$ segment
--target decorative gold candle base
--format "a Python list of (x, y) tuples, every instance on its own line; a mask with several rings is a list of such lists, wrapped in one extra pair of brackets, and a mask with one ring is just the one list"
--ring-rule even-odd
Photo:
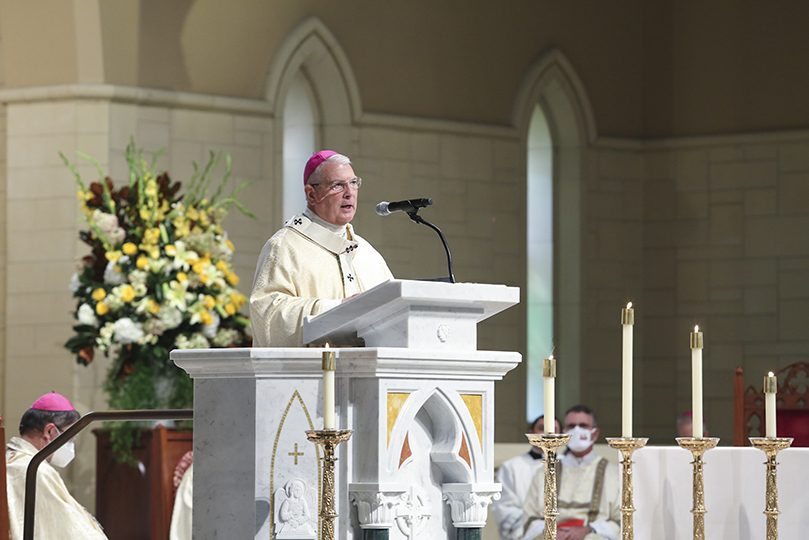
[(307, 440), (322, 446), (324, 450), (323, 461), (323, 472), (321, 492), (321, 540), (334, 540), (334, 522), (338, 515), (334, 506), (335, 496), (334, 463), (337, 459), (334, 455), (335, 448), (341, 443), (349, 440), (352, 434), (352, 430), (306, 430)]
[(557, 532), (557, 518), (559, 514), (557, 506), (557, 499), (556, 450), (569, 442), (571, 435), (567, 434), (526, 434), (531, 444), (536, 447), (541, 448), (545, 457), (544, 508), (545, 527), (544, 534), (544, 540), (556, 540)]
[(778, 509), (777, 476), (777, 465), (776, 456), (779, 451), (788, 448), (794, 440), (791, 438), (749, 438), (752, 446), (761, 450), (765, 453), (767, 460), (765, 463), (766, 467), (766, 507), (764, 513), (766, 516), (766, 540), (777, 540), (778, 536), (777, 523), (777, 518), (780, 513)]
[(676, 440), (681, 447), (692, 452), (694, 457), (693, 466), (693, 507), (691, 511), (693, 515), (693, 536), (694, 540), (705, 540), (704, 523), (704, 515), (707, 511), (705, 507), (704, 490), (704, 478), (703, 474), (704, 464), (702, 457), (704, 453), (713, 448), (718, 444), (720, 438), (677, 438)]
[(635, 510), (633, 504), (633, 488), (632, 455), (634, 451), (644, 447), (648, 441), (648, 438), (607, 438), (607, 442), (611, 447), (620, 451), (623, 458), (621, 462), (622, 466), (622, 540), (634, 540), (633, 517)]

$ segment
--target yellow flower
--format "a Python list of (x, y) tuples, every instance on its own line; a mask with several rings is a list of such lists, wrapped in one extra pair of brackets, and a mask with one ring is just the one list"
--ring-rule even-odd
[(227, 269), (227, 263), (223, 260), (219, 260), (216, 264), (216, 268), (224, 273)]
[(98, 315), (102, 315), (102, 316), (109, 312), (109, 307), (103, 302), (99, 302), (96, 306), (96, 312)]
[(207, 274), (203, 274), (200, 274), (200, 280), (203, 285), (206, 284), (207, 284), (209, 278), (208, 278)]
[(124, 302), (128, 303), (135, 299), (135, 292), (132, 286), (127, 284), (122, 287), (121, 292), (121, 297)]
[(106, 251), (105, 256), (109, 261), (113, 262), (117, 262), (120, 258), (122, 256), (122, 252), (120, 251)]
[(102, 288), (98, 288), (93, 291), (92, 295), (93, 299), (99, 302), (104, 299), (106, 295), (106, 291)]
[(240, 280), (238, 276), (233, 272), (227, 272), (225, 278), (226, 276), (227, 281), (233, 286), (237, 286), (238, 285)]
[(207, 228), (210, 223), (208, 216), (206, 213), (202, 212), (201, 214), (200, 212), (200, 217), (199, 221), (202, 227)]
[(186, 212), (186, 217), (190, 220), (195, 221), (199, 219), (199, 214), (196, 208), (192, 207), (189, 207)]
[(122, 250), (125, 255), (129, 256), (133, 255), (137, 253), (137, 247), (134, 243), (128, 242), (122, 246)]
[(204, 299), (204, 304), (205, 308), (210, 310), (214, 308), (216, 304), (216, 302), (212, 296), (208, 295), (206, 295)]
[(159, 313), (160, 308), (159, 304), (156, 303), (153, 299), (149, 299), (147, 309), (150, 313), (155, 314)]
[(146, 256), (142, 255), (137, 259), (136, 263), (137, 267), (142, 270), (146, 269), (148, 265), (148, 259)]
[(229, 303), (224, 306), (224, 308), (228, 315), (234, 315), (236, 312), (236, 308), (233, 304)]
[(160, 248), (157, 246), (152, 246), (149, 250), (149, 254), (151, 258), (155, 259), (159, 259), (160, 257)]
[(177, 251), (175, 245), (171, 244), (169, 244), (165, 246), (165, 251), (167, 256), (174, 257), (176, 256)]
[(216, 234), (222, 234), (223, 232), (223, 230), (220, 224), (217, 223), (215, 229)]
[(235, 247), (233, 243), (228, 239), (227, 240), (226, 238), (225, 243), (231, 251), (235, 251)]
[(192, 270), (198, 274), (202, 274), (207, 266), (207, 263), (203, 260), (199, 260), (193, 264), (192, 269)]
[(188, 277), (186, 273), (182, 272), (179, 272), (177, 275), (177, 281), (182, 283), (188, 281)]
[(207, 311), (205, 311), (200, 314), (201, 322), (205, 325), (209, 325), (213, 323), (213, 319), (212, 315)]
[(142, 207), (139, 212), (141, 220), (147, 221), (151, 217), (149, 209), (145, 207)]

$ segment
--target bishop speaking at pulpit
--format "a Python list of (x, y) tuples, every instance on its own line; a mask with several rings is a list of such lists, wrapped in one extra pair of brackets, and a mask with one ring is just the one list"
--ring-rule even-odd
[[(521, 362), (519, 352), (477, 350), (477, 324), (518, 303), (520, 289), (503, 285), (395, 280), (381, 256), (351, 228), (360, 182), (346, 157), (328, 151), (315, 154), (307, 163), (304, 177), (307, 208), (270, 239), (259, 258), (251, 301), (254, 348), (238, 349), (174, 350), (170, 357), (193, 378), (195, 403), (193, 521), (194, 538), (318, 539), (323, 522), (334, 519), (334, 537), (343, 540), (478, 539), (486, 522), (489, 504), (499, 496), (500, 486), (494, 482), (494, 383)], [(324, 468), (324, 449), (307, 438), (307, 430), (351, 431), (351, 438), (335, 448), (336, 465)], [(328, 343), (336, 357), (330, 379), (324, 378), (323, 346)], [(324, 518), (323, 492), (333, 492), (333, 517)], [(333, 424), (324, 430), (325, 412)]]

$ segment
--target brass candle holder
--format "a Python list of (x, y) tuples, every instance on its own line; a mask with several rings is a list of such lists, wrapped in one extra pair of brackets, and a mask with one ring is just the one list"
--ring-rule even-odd
[(766, 505), (763, 513), (766, 515), (766, 540), (777, 540), (778, 536), (777, 520), (780, 513), (778, 509), (777, 476), (777, 465), (776, 456), (778, 452), (789, 447), (794, 439), (790, 438), (767, 438), (749, 437), (752, 446), (761, 450), (765, 453), (767, 460), (765, 463), (766, 467)]
[(704, 478), (703, 474), (704, 464), (702, 457), (704, 453), (713, 448), (718, 444), (720, 438), (709, 438), (677, 438), (676, 440), (681, 447), (692, 452), (694, 459), (692, 463), (693, 467), (693, 507), (691, 511), (693, 515), (693, 536), (694, 540), (705, 540), (704, 523), (704, 515), (707, 511), (705, 507), (704, 488)]
[(621, 509), (622, 517), (622, 540), (634, 540), (633, 517), (635, 510), (633, 503), (633, 487), (632, 456), (633, 452), (645, 446), (649, 438), (642, 438), (622, 437), (620, 438), (607, 438), (607, 442), (611, 447), (620, 451), (623, 458), (621, 462), (622, 468), (622, 505)]
[(532, 446), (542, 449), (545, 458), (544, 497), (544, 510), (543, 514), (545, 521), (544, 540), (556, 540), (557, 534), (557, 518), (559, 514), (557, 504), (557, 495), (556, 452), (558, 448), (567, 444), (571, 438), (571, 434), (526, 434)]
[(306, 430), (307, 440), (322, 446), (324, 451), (322, 459), (323, 463), (323, 473), (321, 491), (321, 510), (320, 514), (321, 520), (321, 540), (334, 540), (334, 522), (338, 515), (335, 509), (335, 494), (334, 463), (337, 459), (334, 455), (336, 447), (341, 443), (349, 440), (352, 434), (352, 430)]

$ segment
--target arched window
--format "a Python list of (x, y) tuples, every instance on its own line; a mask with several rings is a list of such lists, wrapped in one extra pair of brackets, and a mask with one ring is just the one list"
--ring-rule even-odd
[(284, 105), (283, 114), (283, 221), (287, 220), (294, 215), (301, 212), (305, 209), (305, 200), (302, 187), (303, 179), (303, 166), (311, 155), (315, 152), (316, 138), (315, 117), (312, 104), (312, 97), (311, 87), (302, 74), (298, 71), (290, 85)]
[(543, 412), (542, 360), (553, 352), (554, 321), (553, 238), (554, 209), (553, 202), (553, 152), (551, 136), (547, 120), (540, 106), (536, 105), (532, 114), (528, 131), (527, 152), (527, 232), (527, 363), (527, 420), (531, 421)]

